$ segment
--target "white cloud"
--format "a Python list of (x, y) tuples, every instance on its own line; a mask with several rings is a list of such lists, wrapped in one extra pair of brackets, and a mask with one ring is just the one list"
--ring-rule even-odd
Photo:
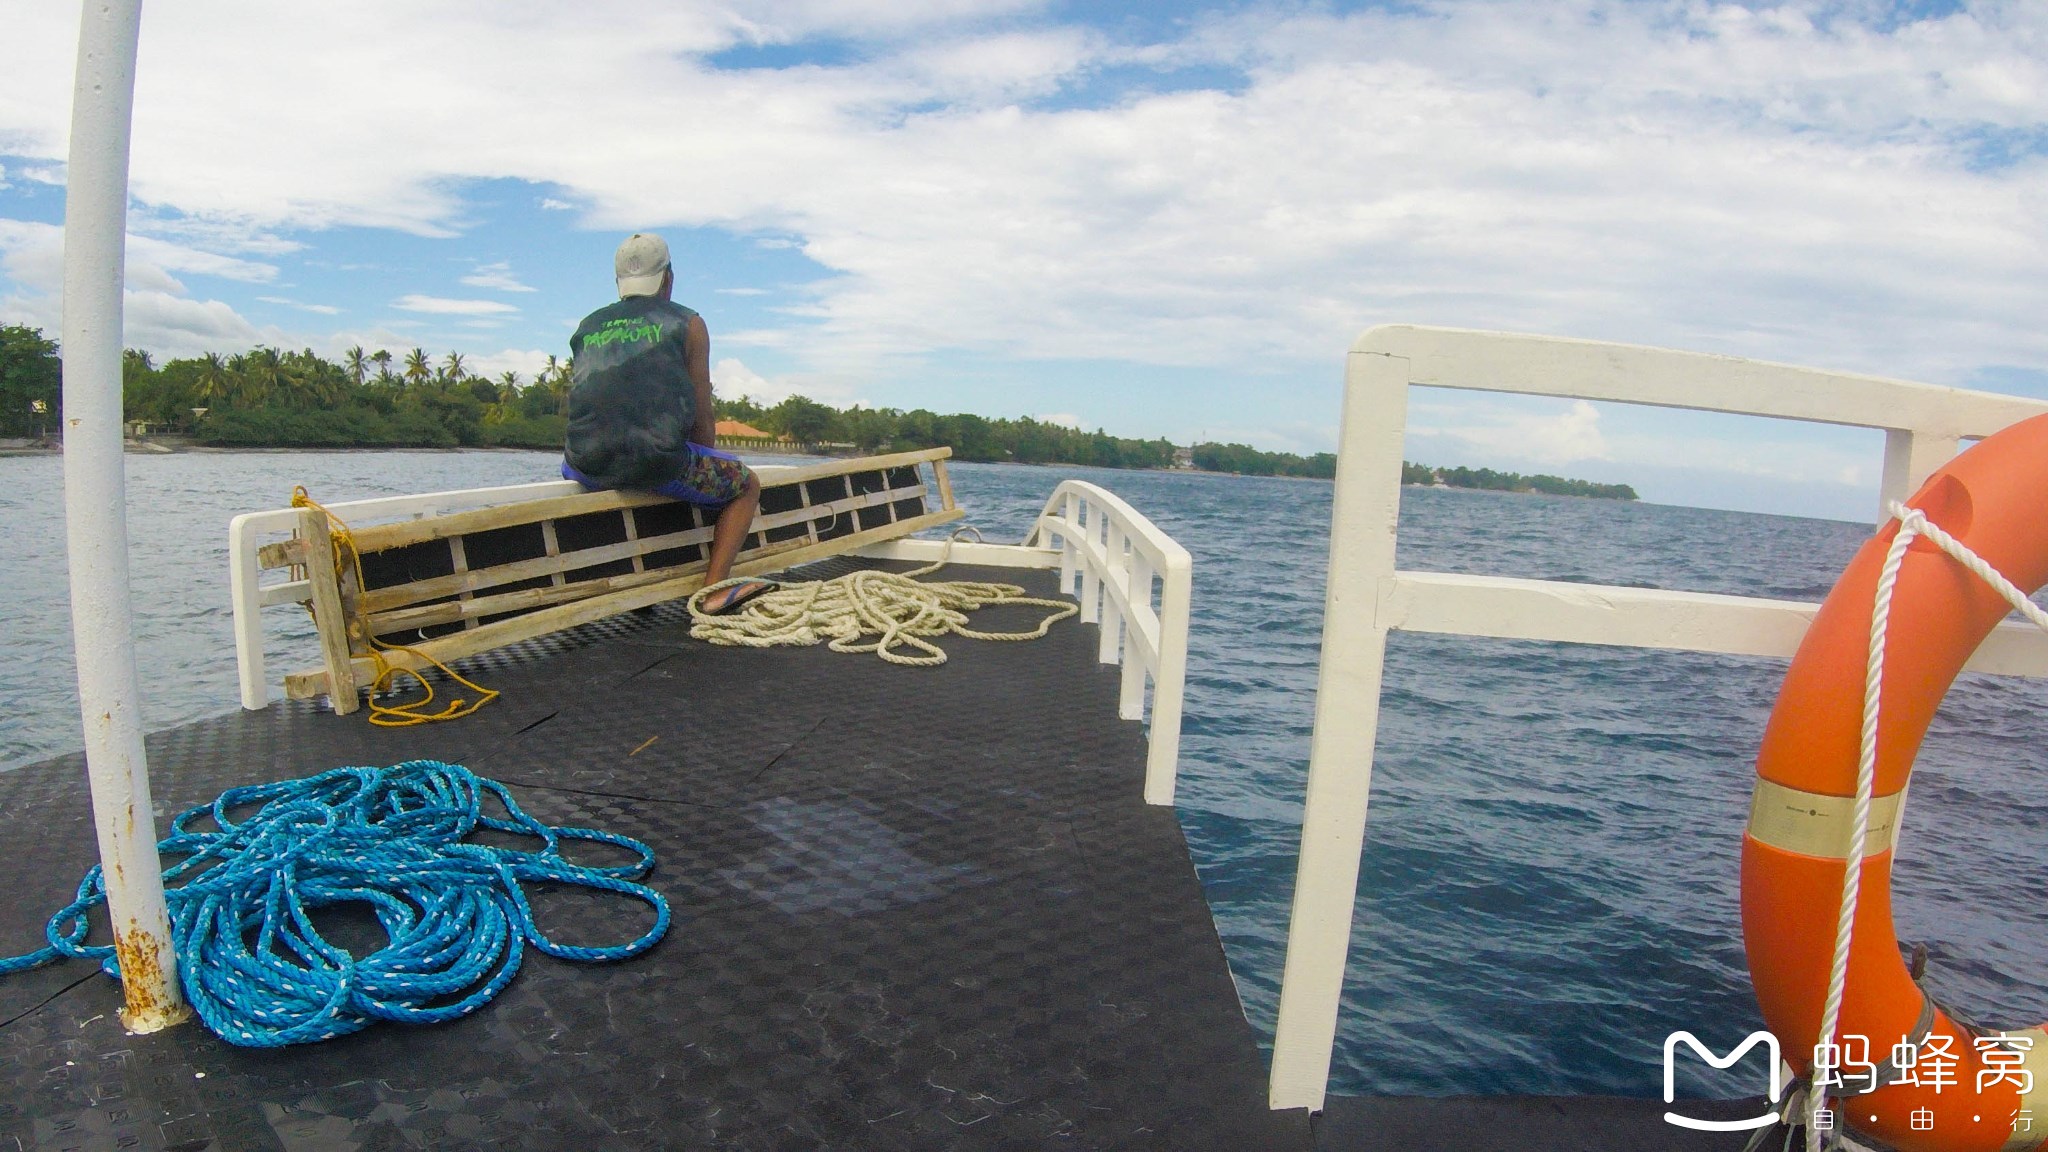
[(507, 370), (519, 372), (522, 384), (530, 384), (545, 367), (548, 360), (547, 353), (540, 350), (509, 348), (490, 353), (465, 355), (468, 370), (477, 375), (487, 376), (494, 379)]
[(550, 197), (540, 199), (539, 205), (543, 210), (560, 211), (573, 211), (575, 206), (567, 202)]
[(735, 344), (745, 347), (774, 348), (778, 349), (800, 347), (805, 337), (800, 333), (789, 329), (742, 329), (727, 333), (714, 334), (714, 339), (720, 343)]
[(1258, 424), (1242, 426), (1231, 424), (1194, 429), (1187, 437), (1188, 443), (1247, 443), (1271, 451), (1283, 451), (1305, 456), (1334, 450), (1335, 432), (1324, 425), (1304, 422), (1262, 422)]
[[(1809, 426), (1760, 418), (1542, 398), (1431, 390), (1412, 393), (1405, 457), (1439, 466), (1491, 467), (1520, 471), (1556, 471), (1597, 481), (1633, 483), (1649, 500), (1684, 502), (1688, 485), (1696, 491), (1702, 478), (1719, 476), (1743, 506), (1777, 511), (1807, 499), (1806, 511), (1859, 516), (1874, 505), (1883, 438), (1876, 430)], [(1316, 450), (1329, 451), (1334, 445), (1333, 433)]]
[[(275, 330), (258, 329), (222, 300), (193, 300), (170, 269), (187, 270), (245, 280), (263, 278), (258, 266), (132, 234), (128, 239), (127, 282), (124, 298), (123, 343), (171, 357), (277, 339)], [(13, 289), (0, 297), (0, 310), (11, 322), (31, 324), (54, 336), (62, 330), (61, 301), (63, 285), (63, 229), (56, 225), (0, 218), (0, 272)]]
[(61, 294), (63, 278), (62, 228), (54, 225), (0, 218), (0, 272), (29, 296), (55, 298)]
[(758, 403), (772, 405), (793, 395), (800, 395), (842, 408), (862, 402), (857, 394), (858, 380), (844, 376), (818, 372), (782, 374), (763, 376), (738, 359), (727, 357), (711, 364), (711, 374), (716, 396), (726, 398), (746, 397)]
[(951, 99), (976, 102), (1007, 101), (1055, 92), (1063, 79), (1073, 76), (1102, 52), (1096, 38), (1076, 29), (1058, 29), (1045, 32), (1014, 32), (965, 37), (918, 47), (905, 54), (902, 67), (920, 82), (947, 93)]
[(1609, 458), (1609, 449), (1600, 427), (1600, 411), (1589, 401), (1572, 400), (1559, 411), (1539, 414), (1486, 408), (1483, 404), (1455, 406), (1460, 418), (1454, 423), (1430, 424), (1430, 411), (1420, 404), (1410, 418), (1409, 435), (1422, 439), (1448, 441), (1482, 458), (1507, 456), (1552, 465), (1567, 465), (1575, 462)]
[(129, 227), (131, 242), (137, 237), (159, 238), (196, 252), (204, 252), (215, 259), (225, 261), (223, 269), (243, 268), (244, 272), (222, 271), (214, 273), (240, 279), (263, 280), (275, 272), (270, 264), (253, 261), (228, 259), (229, 254), (264, 257), (281, 257), (300, 251), (305, 245), (244, 219), (189, 216), (159, 210), (147, 204), (130, 209)]
[[(135, 193), (189, 230), (159, 233), (208, 251), (338, 224), (451, 236), (471, 224), (466, 178), (527, 179), (600, 227), (719, 227), (803, 255), (830, 271), (776, 327), (719, 335), (720, 343), (774, 350), (801, 371), (774, 380), (850, 390), (882, 359), (959, 346), (986, 354), (1320, 372), (1358, 329), (1382, 319), (1533, 330), (1698, 348), (1955, 382), (1982, 365), (2048, 366), (2048, 162), (1976, 163), (1985, 134), (2036, 132), (2048, 114), (2048, 8), (1988, 1), (1894, 26), (1889, 9), (1801, 0), (1754, 8), (1678, 0), (1509, 4), (1448, 0), (1333, 16), (1312, 6), (1251, 4), (1136, 49), (1035, 15), (1029, 2), (772, 0), (639, 6), (608, 0), (561, 10), (371, 0), (341, 9), (198, 0), (158, 12), (146, 28), (136, 131)], [(43, 4), (10, 15), (17, 66), (0, 79), (0, 139), (29, 159), (62, 155), (76, 4)], [(1079, 107), (1042, 100), (1111, 66), (1236, 70), (1230, 89), (1112, 93)], [(849, 37), (862, 48), (847, 65), (718, 71), (706, 57), (733, 46), (800, 43), (807, 36)], [(1583, 451), (1603, 434), (1598, 424), (1552, 427), (1552, 453)], [(456, 300), (448, 315), (508, 315)], [(1262, 415), (1280, 433), (1297, 411)], [(634, 37), (609, 32), (630, 15)]]
[(718, 393), (731, 397), (749, 397), (759, 402), (772, 403), (780, 400), (788, 394), (735, 358), (724, 358), (712, 365), (711, 372), (714, 390)]
[(277, 304), (320, 315), (338, 315), (342, 310), (335, 306), (319, 304), (306, 304), (286, 297), (260, 296), (255, 298), (262, 302)]
[(737, 287), (735, 288), (718, 288), (713, 290), (719, 294), (741, 296), (758, 296), (768, 294), (768, 290), (754, 287)]
[(165, 272), (178, 272), (216, 277), (244, 283), (268, 283), (275, 279), (278, 270), (271, 264), (245, 260), (149, 236), (130, 233), (127, 242), (128, 264), (157, 268)]
[(444, 298), (417, 294), (408, 294), (393, 301), (391, 307), (404, 311), (436, 314), (478, 316), (511, 313), (519, 311), (515, 306), (498, 301), (489, 300)]
[(124, 296), (124, 341), (128, 346), (147, 348), (166, 357), (186, 356), (225, 349), (246, 348), (259, 343), (276, 341), (275, 330), (260, 330), (220, 300), (195, 300), (163, 292), (130, 290)]
[(520, 281), (505, 261), (498, 263), (479, 265), (473, 274), (461, 278), (460, 282), (469, 286), (512, 292), (532, 292), (536, 289)]
[(1034, 418), (1041, 423), (1059, 425), (1079, 430), (1082, 426), (1081, 419), (1076, 415), (1068, 413), (1041, 414)]
[(819, 35), (854, 36), (864, 38), (902, 36), (979, 18), (1004, 16), (1042, 6), (1044, 0), (742, 0), (726, 10), (732, 31), (741, 39), (756, 43), (788, 43)]
[(1640, 434), (1618, 439), (1611, 460), (1625, 467), (1628, 463), (1646, 467), (1674, 467), (1716, 471), (1789, 485), (1869, 485), (1871, 500), (1875, 498), (1877, 465), (1882, 458), (1878, 451), (1857, 452), (1837, 446), (1805, 442), (1782, 433), (1751, 439), (1675, 434)]

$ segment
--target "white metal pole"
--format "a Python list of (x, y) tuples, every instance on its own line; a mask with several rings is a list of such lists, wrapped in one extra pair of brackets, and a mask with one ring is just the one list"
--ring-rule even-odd
[(63, 443), (71, 606), (86, 754), (104, 881), (124, 990), (123, 1023), (133, 1032), (154, 1032), (190, 1017), (179, 986), (161, 877), (134, 662), (126, 527), (122, 422), (122, 299), (130, 133), (141, 0), (87, 0), (83, 7), (76, 75), (66, 200), (63, 324)]

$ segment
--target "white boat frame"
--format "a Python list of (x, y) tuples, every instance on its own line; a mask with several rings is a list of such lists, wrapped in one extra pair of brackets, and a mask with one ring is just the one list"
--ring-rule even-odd
[[(1408, 388), (1418, 386), (1509, 392), (1740, 414), (1879, 429), (1887, 432), (1879, 506), (1905, 499), (1962, 445), (2048, 410), (2044, 401), (1713, 355), (1601, 342), (1395, 324), (1368, 329), (1353, 343), (1347, 363), (1320, 667), (1299, 860), (1283, 974), (1269, 1094), (1271, 1107), (1321, 1109), (1324, 1102), (1349, 949), (1370, 789), (1386, 639), (1393, 630), (1790, 658), (1819, 606), (1780, 600), (1535, 580), (1402, 571), (1394, 565)], [(2006, 623), (1994, 632), (1967, 666), (1970, 671), (2048, 677), (2048, 637), (2026, 624)]]

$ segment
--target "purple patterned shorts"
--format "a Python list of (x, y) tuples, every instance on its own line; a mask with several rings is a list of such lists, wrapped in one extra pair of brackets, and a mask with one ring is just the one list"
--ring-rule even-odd
[[(686, 458), (677, 479), (653, 489), (656, 494), (708, 507), (722, 507), (741, 496), (752, 472), (736, 455), (691, 443), (686, 445)], [(562, 476), (594, 490), (603, 488), (565, 461), (561, 468)]]

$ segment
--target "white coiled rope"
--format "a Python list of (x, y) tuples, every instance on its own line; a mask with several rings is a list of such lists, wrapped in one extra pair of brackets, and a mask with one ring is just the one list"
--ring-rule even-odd
[[(977, 640), (1026, 641), (1044, 637), (1052, 623), (1078, 613), (1079, 605), (1067, 601), (1028, 597), (1020, 585), (973, 581), (921, 582), (915, 578), (940, 570), (948, 561), (953, 540), (947, 539), (947, 551), (935, 564), (903, 573), (861, 570), (828, 580), (783, 584), (750, 600), (729, 615), (707, 614), (700, 606), (707, 595), (722, 588), (760, 580), (744, 576), (705, 586), (690, 598), (691, 636), (715, 645), (757, 647), (808, 646), (823, 642), (836, 652), (873, 653), (888, 662), (910, 666), (936, 666), (947, 662), (946, 652), (928, 638), (951, 634)], [(1055, 609), (1030, 630), (1012, 633), (978, 631), (967, 626), (971, 611), (996, 605), (1032, 605)]]
[(1827, 1094), (1820, 1086), (1828, 1066), (1817, 1057), (1833, 1054), (1845, 986), (1854, 921), (1860, 894), (1860, 874), (1865, 848), (1877, 755), (1877, 732), (1889, 613), (1897, 579), (1906, 551), (1914, 539), (1923, 536), (1984, 581), (2031, 622), (2048, 632), (2048, 612), (2036, 605), (2008, 579), (1962, 543), (1925, 518), (1923, 512), (1892, 501), (1889, 511), (1902, 524), (1886, 555), (1875, 591), (1866, 672), (1855, 803), (1830, 975), (1808, 1095), (1805, 1127), (1807, 1152), (1821, 1152), (1823, 1136), (1814, 1115), (1825, 1106)]

